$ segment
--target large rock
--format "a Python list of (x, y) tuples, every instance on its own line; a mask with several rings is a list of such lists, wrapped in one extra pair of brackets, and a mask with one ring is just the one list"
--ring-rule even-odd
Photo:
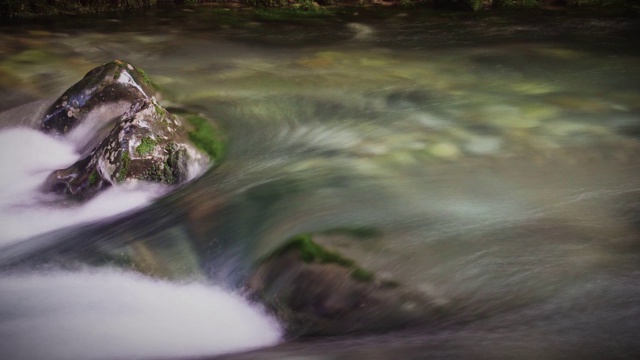
[[(44, 190), (68, 195), (76, 199), (87, 199), (109, 186), (125, 182), (145, 181), (174, 185), (181, 184), (201, 173), (218, 160), (222, 150), (222, 140), (216, 128), (208, 121), (200, 116), (190, 115), (180, 118), (171, 114), (159, 105), (147, 78), (141, 70), (125, 62), (116, 60), (91, 71), (79, 82), (66, 91), (50, 108), (41, 125), (43, 131), (61, 136), (67, 134), (91, 116), (91, 121), (104, 123), (110, 131), (106, 133), (98, 132), (98, 139), (89, 141), (90, 150), (86, 156), (69, 167), (53, 172), (44, 184)], [(99, 110), (106, 107), (108, 111)]]
[(443, 314), (445, 308), (427, 294), (403, 285), (397, 281), (389, 279), (382, 279), (375, 274), (362, 268), (354, 261), (315, 242), (313, 234), (301, 234), (290, 239), (284, 244), (262, 259), (258, 261), (249, 278), (246, 287), (250, 295), (256, 300), (263, 303), (287, 325), (287, 331), (292, 335), (332, 335), (372, 331), (383, 331), (402, 326), (410, 325), (425, 319), (432, 321)]

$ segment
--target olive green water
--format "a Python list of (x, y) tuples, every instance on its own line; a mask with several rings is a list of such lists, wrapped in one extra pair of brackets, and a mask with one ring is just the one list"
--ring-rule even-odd
[(637, 42), (638, 19), (596, 18), (535, 13), (527, 16), (400, 13), (354, 14), (283, 21), (279, 19), (241, 15), (232, 10), (200, 8), (134, 15), (124, 18), (62, 19), (3, 27), (0, 36), (0, 110), (59, 95), (92, 68), (119, 57), (143, 68), (163, 94), (162, 104), (187, 108), (217, 120), (228, 131), (229, 147), (222, 165), (175, 193), (134, 214), (41, 237), (36, 260), (24, 253), (25, 262), (78, 260), (98, 265), (105, 255), (122, 254), (140, 245), (155, 255), (146, 271), (177, 279), (198, 277), (233, 287), (245, 274), (249, 264), (295, 234), (339, 227), (377, 228), (377, 236), (328, 244), (374, 273), (415, 287), (450, 309), (445, 319), (420, 319), (421, 326), (379, 334), (313, 339), (292, 339), (277, 347), (228, 358), (257, 359), (572, 359), (635, 358), (640, 352), (640, 178), (640, 49)]

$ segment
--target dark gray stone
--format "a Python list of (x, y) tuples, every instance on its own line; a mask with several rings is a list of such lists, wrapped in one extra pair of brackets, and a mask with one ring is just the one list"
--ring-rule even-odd
[(90, 112), (102, 105), (123, 102), (124, 106), (123, 112), (136, 100), (155, 97), (155, 92), (143, 71), (126, 62), (119, 60), (115, 60), (92, 70), (80, 81), (67, 90), (63, 95), (54, 102), (44, 116), (41, 126), (42, 131), (59, 135), (66, 134), (82, 122)]
[[(107, 132), (102, 131), (92, 135), (99, 137), (89, 141), (88, 155), (67, 168), (54, 171), (45, 182), (43, 189), (47, 192), (54, 192), (68, 195), (79, 200), (88, 199), (107, 187), (120, 183), (141, 181), (175, 185), (181, 184), (208, 168), (214, 159), (192, 142), (193, 133), (198, 131), (193, 125), (171, 114), (159, 105), (146, 77), (141, 70), (123, 61), (115, 60), (91, 71), (79, 82), (66, 91), (51, 107), (44, 118), (41, 127), (44, 132), (61, 136), (66, 134), (87, 118), (91, 112), (114, 104), (118, 104), (94, 115), (93, 121), (105, 122)], [(198, 127), (207, 120), (199, 117)]]

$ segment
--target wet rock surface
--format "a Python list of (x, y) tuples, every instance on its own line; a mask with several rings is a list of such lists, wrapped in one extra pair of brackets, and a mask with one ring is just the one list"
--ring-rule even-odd
[(151, 98), (155, 96), (155, 92), (152, 88), (149, 80), (141, 69), (137, 68), (130, 64), (120, 60), (115, 60), (92, 70), (80, 81), (67, 90), (63, 95), (54, 102), (45, 115), (41, 127), (42, 131), (59, 135), (66, 134), (86, 119), (89, 114), (101, 106), (122, 102), (123, 112), (136, 100), (146, 98)]
[(104, 130), (98, 132), (95, 139), (88, 140), (89, 145), (97, 143), (86, 156), (69, 167), (55, 171), (49, 176), (43, 187), (45, 191), (65, 194), (77, 199), (87, 199), (109, 186), (126, 182), (144, 181), (172, 185), (178, 185), (200, 174), (212, 164), (221, 150), (220, 139), (217, 132), (203, 118), (191, 115), (185, 120), (171, 114), (158, 104), (149, 80), (141, 70), (123, 61), (117, 60), (90, 71), (83, 79), (68, 90), (52, 105), (42, 121), (41, 131), (59, 136), (67, 134), (89, 118), (100, 127), (111, 130), (102, 138)]

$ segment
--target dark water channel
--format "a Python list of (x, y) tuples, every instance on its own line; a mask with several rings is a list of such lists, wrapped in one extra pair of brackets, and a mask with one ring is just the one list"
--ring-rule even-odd
[[(339, 16), (288, 19), (206, 7), (195, 9), (171, 9), (123, 17), (61, 19), (0, 25), (0, 109), (3, 128), (33, 122), (33, 114), (96, 66), (118, 58), (142, 67), (161, 90), (163, 105), (196, 111), (219, 122), (228, 133), (229, 148), (222, 164), (181, 189), (134, 211), (17, 240), (0, 250), (0, 266), (21, 264), (3, 271), (12, 274), (61, 267), (73, 273), (79, 264), (99, 266), (106, 255), (145, 252), (152, 271), (172, 281), (198, 281), (236, 291), (254, 261), (295, 234), (337, 228), (376, 228), (376, 235), (353, 241), (339, 240), (326, 245), (356, 260), (363, 267), (417, 289), (449, 310), (438, 318), (420, 318), (409, 328), (352, 335), (284, 339), (280, 344), (247, 353), (221, 355), (226, 359), (634, 359), (640, 356), (640, 62), (639, 19), (542, 13), (520, 14), (430, 14), (419, 12), (345, 12)], [(185, 357), (193, 352), (143, 353), (117, 353), (113, 358)], [(0, 323), (0, 333), (28, 344), (29, 336)], [(0, 299), (0, 322), (12, 313)]]

